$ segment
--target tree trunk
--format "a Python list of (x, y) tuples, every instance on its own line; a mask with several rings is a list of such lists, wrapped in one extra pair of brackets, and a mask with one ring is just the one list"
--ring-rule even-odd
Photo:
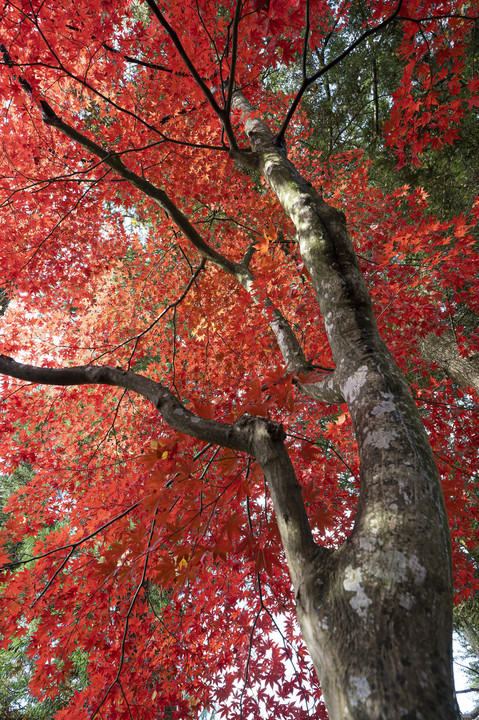
[[(360, 460), (360, 494), (353, 532), (339, 549), (332, 551), (297, 542), (298, 532), (292, 532), (290, 498), (294, 496), (294, 483), (286, 462), (261, 461), (261, 449), (255, 451), (269, 484), (296, 593), (298, 619), (318, 674), (331, 720), (396, 719), (451, 720), (459, 717), (452, 678), (452, 574), (449, 530), (437, 469), (421, 419), (401, 374), (378, 332), (371, 303), (348, 233), (344, 214), (327, 204), (299, 174), (278, 147), (267, 125), (255, 116), (241, 93), (236, 94), (234, 103), (244, 114), (245, 128), (259, 168), (296, 227), (302, 257), (311, 277), (336, 365), (335, 379), (346, 401), (355, 428)], [(285, 484), (291, 486), (292, 493), (284, 492)]]

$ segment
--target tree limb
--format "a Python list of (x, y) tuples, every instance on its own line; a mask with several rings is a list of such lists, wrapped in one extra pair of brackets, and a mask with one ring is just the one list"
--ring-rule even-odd
[(104, 48), (111, 53), (120, 54), (126, 62), (139, 65), (143, 67), (160, 71), (168, 73), (187, 77), (189, 75), (186, 73), (178, 72), (171, 69), (165, 66), (160, 65), (148, 61), (144, 61), (133, 57), (123, 53), (104, 42), (103, 45)]
[(287, 372), (293, 372), (296, 374), (301, 372), (306, 373), (310, 372), (314, 369), (308, 360), (307, 360), (303, 350), (291, 326), (278, 308), (274, 307), (270, 300), (266, 300), (265, 306), (272, 308), (273, 319), (269, 324), (276, 338), (280, 350), (286, 365)]
[(318, 553), (329, 551), (318, 547), (314, 541), (298, 482), (284, 442), (286, 436), (282, 426), (267, 419), (254, 416), (244, 416), (235, 423), (231, 424), (205, 419), (187, 410), (173, 393), (161, 384), (141, 375), (115, 367), (105, 366), (80, 366), (56, 369), (29, 365), (17, 362), (12, 358), (0, 354), (0, 373), (28, 382), (59, 386), (102, 385), (121, 387), (143, 396), (153, 404), (167, 424), (174, 429), (197, 439), (249, 454), (256, 459), (262, 469), (271, 492), (282, 540), (288, 559), (293, 581), (297, 591), (305, 570), (305, 562), (311, 570)]
[(322, 402), (333, 404), (342, 404), (346, 402), (341, 391), (334, 372), (330, 373), (324, 379), (318, 382), (309, 384), (308, 382), (304, 384), (298, 381), (297, 384), (306, 395), (315, 400)]
[[(255, 247), (250, 245), (241, 263), (235, 263), (227, 258), (207, 244), (187, 217), (164, 191), (143, 177), (129, 169), (120, 158), (120, 153), (109, 151), (64, 121), (56, 113), (46, 100), (40, 100), (39, 105), (42, 110), (44, 122), (58, 130), (101, 160), (121, 177), (160, 205), (168, 214), (204, 259), (208, 260), (232, 276), (248, 291), (252, 291), (254, 280), (249, 266)], [(280, 311), (272, 305), (271, 300), (266, 300), (265, 306), (273, 309), (273, 319), (270, 326), (276, 338), (288, 371), (308, 373), (312, 368), (305, 356), (300, 344), (291, 327)], [(330, 385), (324, 397), (335, 397), (334, 402), (339, 402)], [(308, 390), (304, 391), (313, 399), (322, 399), (318, 388), (313, 396)], [(31, 89), (27, 81), (24, 82), (26, 92), (31, 95)], [(238, 2), (237, 8), (242, 4)]]
[(233, 24), (232, 37), (232, 44), (230, 65), (230, 69), (227, 92), (225, 103), (225, 113), (228, 118), (230, 114), (234, 88), (236, 69), (238, 46), (238, 31), (241, 18), (241, 13), (243, 5), (242, 0), (236, 0)]
[(290, 458), (284, 444), (285, 433), (282, 427), (260, 418), (245, 416), (236, 423), (249, 429), (254, 456), (263, 471), (272, 498), (281, 539), (286, 555), (289, 568), (297, 598), (305, 576), (319, 569), (318, 561), (323, 557), (332, 555), (333, 551), (317, 545), (314, 540), (299, 484)]
[(43, 118), (45, 123), (52, 126), (99, 158), (119, 175), (131, 184), (160, 205), (168, 214), (183, 233), (203, 257), (224, 270), (229, 274), (237, 277), (242, 275), (243, 268), (225, 257), (208, 245), (187, 217), (166, 193), (145, 178), (139, 175), (128, 168), (114, 151), (108, 151), (85, 135), (66, 123), (58, 116), (47, 102), (43, 100), (40, 104), (43, 112)]
[(439, 336), (434, 333), (430, 333), (419, 340), (419, 348), (424, 359), (439, 366), (447, 376), (463, 388), (472, 387), (479, 395), (479, 355), (475, 354), (468, 357), (464, 357), (460, 354), (455, 335), (451, 329)]
[(174, 429), (201, 440), (251, 454), (251, 448), (247, 433), (237, 424), (228, 424), (202, 418), (186, 409), (174, 394), (167, 388), (159, 383), (137, 373), (110, 366), (78, 366), (57, 369), (24, 364), (4, 355), (0, 355), (0, 373), (24, 381), (46, 385), (66, 386), (89, 385), (105, 385), (124, 388), (143, 396), (152, 403), (159, 412), (166, 423)]

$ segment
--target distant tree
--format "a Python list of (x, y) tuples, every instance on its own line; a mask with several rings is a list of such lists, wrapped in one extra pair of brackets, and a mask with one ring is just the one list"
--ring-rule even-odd
[[(38, 629), (38, 620), (33, 620), (28, 626), (24, 626), (7, 648), (0, 649), (0, 720), (50, 720), (58, 710), (66, 706), (79, 687), (84, 687), (87, 683), (86, 673), (87, 661), (86, 655), (80, 651), (73, 654), (72, 671), (68, 680), (59, 687), (56, 697), (40, 702), (28, 691), (29, 684), (35, 672), (36, 658), (35, 650), (32, 646), (32, 637)], [(18, 466), (13, 474), (0, 476), (0, 529), (7, 522), (8, 516), (3, 509), (10, 496), (33, 479), (35, 473), (28, 465)], [(26, 536), (22, 541), (13, 545), (7, 544), (6, 548), (12, 562), (20, 564), (31, 557), (35, 538)]]

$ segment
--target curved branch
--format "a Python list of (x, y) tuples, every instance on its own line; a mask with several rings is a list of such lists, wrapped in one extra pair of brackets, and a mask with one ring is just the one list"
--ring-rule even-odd
[(238, 423), (230, 424), (205, 419), (187, 410), (174, 394), (167, 388), (159, 383), (139, 374), (116, 367), (106, 366), (76, 366), (68, 368), (48, 368), (24, 364), (4, 355), (0, 355), (0, 374), (33, 383), (62, 386), (93, 385), (105, 385), (124, 388), (143, 396), (153, 404), (167, 424), (176, 430), (203, 441), (210, 442), (235, 450), (250, 453), (252, 449), (248, 434)]
[(309, 384), (307, 383), (303, 384), (298, 381), (297, 384), (306, 395), (315, 400), (322, 402), (333, 404), (342, 404), (346, 402), (340, 389), (335, 373), (332, 372), (319, 382)]
[(330, 555), (333, 551), (317, 545), (314, 540), (302, 495), (302, 491), (284, 443), (285, 435), (283, 428), (268, 420), (261, 418), (245, 416), (235, 423), (248, 430), (253, 455), (261, 467), (271, 495), (280, 534), (297, 599), (305, 576), (316, 568), (319, 559)]
[(264, 418), (252, 416), (244, 416), (235, 423), (231, 424), (205, 419), (187, 410), (173, 393), (161, 384), (139, 374), (111, 366), (80, 366), (56, 369), (34, 366), (16, 362), (13, 358), (0, 354), (0, 374), (34, 383), (63, 386), (82, 385), (106, 385), (120, 387), (133, 391), (149, 400), (159, 412), (166, 423), (174, 429), (197, 439), (249, 454), (256, 459), (263, 472), (271, 493), (281, 536), (293, 582), (298, 593), (306, 565), (310, 568), (320, 552), (327, 552), (314, 542), (299, 483), (284, 443), (286, 436), (282, 426)]
[(441, 335), (431, 332), (419, 340), (419, 346), (422, 356), (427, 362), (436, 364), (442, 369), (445, 374), (464, 389), (473, 388), (479, 395), (479, 354), (472, 354), (468, 357), (464, 357), (460, 352), (455, 334), (452, 330), (448, 330)]
[[(65, 135), (99, 158), (119, 175), (144, 194), (158, 203), (169, 215), (203, 257), (239, 279), (245, 274), (243, 267), (227, 259), (207, 244), (186, 216), (166, 193), (141, 176), (128, 169), (117, 153), (107, 150), (80, 132), (63, 121), (55, 112), (46, 100), (35, 101), (42, 110), (44, 122), (58, 129)], [(18, 77), (18, 82), (27, 94), (33, 99), (32, 87), (29, 82), (22, 77)], [(0, 49), (6, 65), (13, 68), (13, 63), (5, 46), (0, 43)]]
[(266, 306), (272, 308), (273, 317), (270, 326), (276, 338), (280, 350), (286, 365), (286, 372), (303, 373), (307, 373), (312, 371), (313, 367), (308, 361), (300, 344), (291, 326), (279, 309), (273, 306), (272, 301), (265, 301)]
[[(188, 218), (165, 192), (149, 181), (131, 170), (123, 162), (119, 153), (109, 151), (82, 133), (66, 123), (56, 113), (46, 100), (39, 101), (45, 123), (59, 130), (65, 135), (94, 155), (132, 185), (159, 204), (168, 214), (204, 259), (208, 260), (236, 279), (246, 290), (251, 290), (254, 279), (249, 269), (249, 265), (254, 249), (254, 245), (249, 247), (241, 263), (233, 262), (208, 245)], [(271, 301), (267, 300), (265, 306), (273, 309), (273, 320), (270, 324), (289, 372), (308, 372), (312, 369), (306, 358), (299, 342), (291, 327), (280, 311), (272, 305)], [(31, 95), (31, 89), (26, 80), (23, 85), (26, 92)], [(319, 394), (309, 396), (320, 399)], [(237, 9), (242, 5), (238, 0)], [(9, 61), (9, 55), (5, 49), (6, 56)], [(239, 22), (239, 10), (236, 14)], [(336, 395), (334, 402), (338, 402)], [(333, 395), (329, 392), (328, 397)]]

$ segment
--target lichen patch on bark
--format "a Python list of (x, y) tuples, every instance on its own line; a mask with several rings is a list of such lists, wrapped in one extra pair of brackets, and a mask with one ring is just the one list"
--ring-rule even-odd
[(354, 568), (350, 566), (345, 569), (343, 584), (344, 589), (348, 592), (352, 592), (353, 596), (349, 600), (350, 605), (361, 618), (366, 619), (367, 617), (367, 608), (372, 604), (372, 600), (367, 596), (361, 584), (362, 580), (362, 575), (361, 568)]
[(371, 412), (371, 414), (377, 417), (382, 418), (385, 414), (396, 412), (396, 407), (394, 403), (390, 400), (385, 400), (378, 404)]
[(397, 437), (397, 433), (393, 430), (388, 430), (381, 428), (376, 430), (368, 432), (364, 440), (364, 445), (371, 445), (377, 449), (382, 450), (386, 450), (390, 447), (393, 440)]
[(355, 399), (361, 389), (367, 381), (368, 369), (366, 365), (364, 365), (359, 367), (357, 371), (344, 383), (343, 393), (348, 403)]
[(350, 679), (350, 685), (351, 689), (350, 694), (350, 701), (353, 706), (358, 706), (356, 705), (363, 704), (367, 700), (371, 693), (371, 689), (368, 680), (363, 676), (352, 676)]

